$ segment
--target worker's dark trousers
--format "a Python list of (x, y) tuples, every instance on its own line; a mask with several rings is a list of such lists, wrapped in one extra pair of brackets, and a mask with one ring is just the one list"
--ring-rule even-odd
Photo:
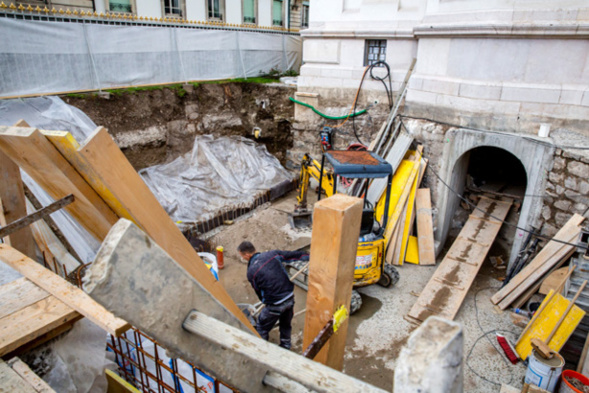
[(291, 349), (291, 334), (292, 328), (291, 323), (293, 318), (294, 298), (293, 297), (278, 305), (267, 305), (260, 313), (256, 327), (256, 329), (263, 339), (268, 340), (270, 332), (278, 320), (279, 323), (280, 337), (280, 346), (287, 349)]

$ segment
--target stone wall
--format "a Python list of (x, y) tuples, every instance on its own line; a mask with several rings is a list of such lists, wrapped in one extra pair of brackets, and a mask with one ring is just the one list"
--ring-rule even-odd
[(542, 232), (547, 235), (552, 236), (570, 219), (571, 215), (575, 213), (583, 215), (589, 218), (589, 157), (584, 155), (576, 154), (571, 150), (557, 149), (555, 153), (552, 170), (548, 175), (542, 211), (542, 215), (543, 225)]

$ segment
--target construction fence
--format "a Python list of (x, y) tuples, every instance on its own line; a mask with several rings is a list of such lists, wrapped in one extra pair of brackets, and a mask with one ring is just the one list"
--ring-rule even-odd
[(180, 26), (157, 26), (146, 24), (97, 24), (79, 20), (77, 24), (72, 21), (28, 20), (0, 17), (0, 93), (0, 97), (5, 97), (103, 89), (126, 86), (175, 83), (193, 81), (254, 77), (274, 69), (284, 71), (301, 67), (302, 45), (300, 36), (292, 33), (270, 33), (236, 30), (187, 28)]

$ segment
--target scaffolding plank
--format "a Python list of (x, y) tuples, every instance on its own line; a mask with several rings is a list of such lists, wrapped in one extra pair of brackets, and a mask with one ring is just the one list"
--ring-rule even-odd
[(430, 189), (426, 188), (417, 189), (416, 198), (417, 230), (419, 257), (419, 265), (435, 265), (435, 250), (431, 202), (431, 194)]
[[(314, 204), (313, 212), (313, 233), (312, 231), (307, 301), (303, 342), (303, 349), (308, 347), (341, 305), (345, 305), (348, 310), (350, 306), (357, 248), (357, 241), (359, 234), (363, 203), (361, 199), (341, 194), (337, 194)], [(348, 320), (342, 323), (336, 335), (331, 337), (314, 359), (316, 361), (341, 371), (343, 367), (344, 353), (347, 334)]]
[(70, 163), (87, 178), (101, 196), (117, 214), (134, 222), (143, 230), (192, 276), (202, 285), (238, 319), (247, 326), (252, 332), (257, 333), (226, 291), (222, 284), (213, 277), (194, 249), (180, 231), (145, 183), (123, 154), (105, 128), (100, 127), (78, 148), (71, 140), (67, 143), (68, 136), (53, 134), (51, 138), (52, 143), (59, 145), (65, 156), (71, 159)]
[(0, 244), (0, 260), (6, 263), (34, 283), (89, 319), (112, 335), (118, 336), (130, 328), (129, 324), (121, 319), (116, 317), (110, 312), (91, 298), (83, 291), (24, 255), (13, 248), (6, 245)]
[(76, 200), (65, 208), (83, 226), (94, 236), (99, 240), (103, 239), (112, 225), (116, 222), (117, 217), (98, 195), (41, 132), (35, 128), (19, 127), (8, 127), (0, 126), (0, 148), (7, 156), (24, 170), (53, 198), (57, 200), (73, 193)]
[(49, 293), (39, 287), (26, 278), (23, 277), (9, 283), (0, 286), (0, 319), (49, 296)]
[(78, 313), (70, 307), (53, 296), (50, 296), (0, 319), (0, 356), (7, 354), (43, 335), (79, 317)]
[[(514, 300), (529, 288), (569, 252), (574, 247), (555, 241), (550, 241), (527, 266), (523, 269), (505, 286), (491, 297), (491, 301), (495, 304), (502, 302), (505, 308)], [(580, 232), (579, 224), (583, 223), (584, 217), (576, 213), (561, 229), (554, 237), (554, 239), (567, 242), (575, 242)]]
[[(459, 310), (469, 289), (482, 265), (491, 246), (501, 227), (501, 222), (506, 216), (512, 204), (512, 200), (502, 201), (482, 197), (477, 207), (485, 210), (485, 214), (478, 216), (471, 215), (453, 245), (420, 295), (417, 301), (409, 312), (408, 316), (422, 322), (432, 315), (444, 317), (453, 320)], [(491, 221), (489, 217), (492, 213), (498, 220)]]

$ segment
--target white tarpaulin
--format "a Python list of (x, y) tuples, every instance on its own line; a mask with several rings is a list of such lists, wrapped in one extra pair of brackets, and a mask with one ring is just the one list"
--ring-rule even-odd
[(258, 76), (274, 68), (283, 71), (300, 68), (302, 47), (300, 35), (240, 31), (214, 30), (149, 26), (136, 26), (20, 20), (0, 18), (0, 97), (19, 95), (111, 88), (125, 86)]

